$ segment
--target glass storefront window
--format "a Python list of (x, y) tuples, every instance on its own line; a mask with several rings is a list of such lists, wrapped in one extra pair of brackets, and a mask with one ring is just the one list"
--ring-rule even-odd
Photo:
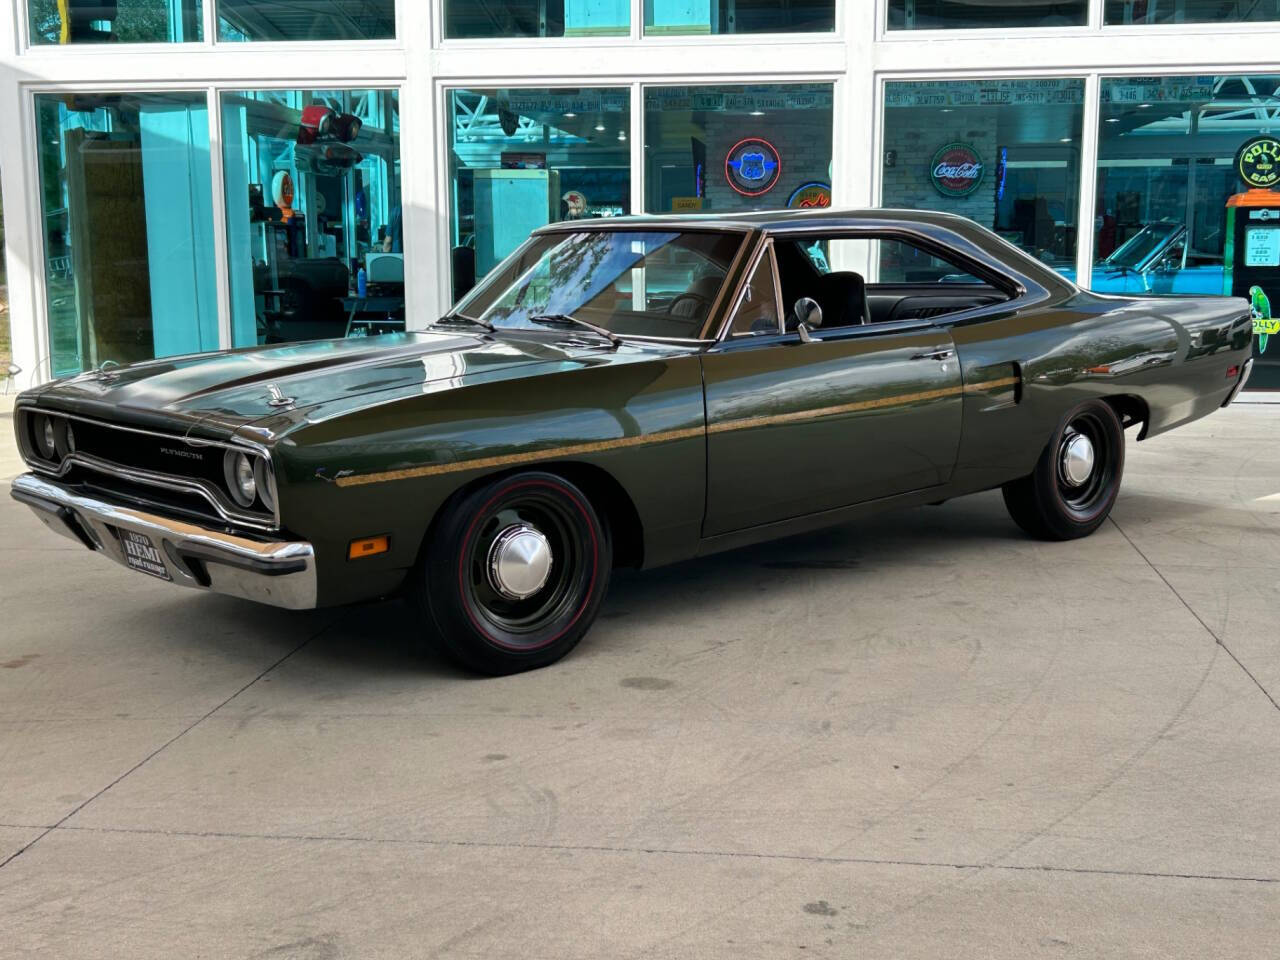
[(1030, 78), (1011, 80), (970, 80), (890, 83), (886, 84), (882, 203), (886, 207), (939, 210), (963, 215), (994, 231), (1064, 274), (1073, 275), (1076, 251), (1084, 81), (1079, 79)]
[[(1256, 351), (1261, 361), (1250, 382), (1251, 387), (1280, 388), (1280, 335), (1279, 324), (1270, 315), (1280, 316), (1280, 252), (1280, 203), (1280, 145), (1271, 140), (1274, 125), (1269, 118), (1280, 108), (1280, 75), (1262, 76), (1199, 76), (1102, 79), (1094, 258), (1091, 288), (1104, 293), (1235, 295), (1251, 299), (1255, 313)], [(1245, 182), (1240, 164), (1257, 181)], [(1240, 154), (1250, 144), (1255, 148), (1247, 157)]]
[(456, 301), (527, 238), (533, 229), (554, 221), (618, 216), (630, 213), (630, 102), (627, 88), (558, 89), (451, 90), (448, 108), (450, 215), (453, 297)]
[(645, 87), (645, 207), (648, 213), (725, 212), (831, 205), (832, 122), (833, 85), (829, 84), (787, 84), (783, 85)]
[(888, 0), (888, 26), (890, 30), (1010, 28), (1081, 26), (1087, 23), (1088, 0), (1051, 0), (1047, 2), (1025, 3), (1002, 0)]
[(776, 0), (645, 0), (645, 34), (650, 35), (735, 34), (814, 32), (831, 32), (834, 28), (835, 0), (798, 0), (781, 4)]
[(31, 44), (45, 44), (183, 42), (197, 42), (203, 39), (201, 0), (28, 0)]
[(395, 35), (395, 0), (267, 0), (216, 0), (219, 41), (313, 41), (394, 39)]
[(238, 346), (404, 330), (405, 255), (402, 220), (398, 92), (384, 90), (228, 91), (221, 99), (233, 345)]
[(490, 38), (627, 36), (630, 31), (630, 0), (496, 0), (479, 4), (473, 0), (444, 0), (444, 18), (445, 36), (449, 39)]
[(1106, 24), (1140, 25), (1174, 23), (1210, 23), (1280, 21), (1280, 0), (1106, 0), (1104, 20)]
[(57, 377), (96, 367), (106, 361), (123, 363), (219, 347), (212, 223), (211, 170), (205, 93), (39, 94), (36, 101), (51, 367)]

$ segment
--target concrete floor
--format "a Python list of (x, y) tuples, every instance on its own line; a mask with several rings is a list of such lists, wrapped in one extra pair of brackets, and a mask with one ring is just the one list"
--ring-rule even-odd
[(409, 612), (397, 603), (297, 615), (173, 588), (127, 572), (52, 536), (0, 494), (0, 956), (9, 957), (531, 958), (726, 957), (1254, 957), (1274, 954), (1280, 904), (1280, 406), (1239, 406), (1168, 436), (1134, 445), (1115, 521), (1084, 542), (1043, 545), (1020, 536), (994, 493), (649, 573), (619, 575), (600, 623), (572, 657), (554, 668), (506, 679), (477, 679), (408, 651)]

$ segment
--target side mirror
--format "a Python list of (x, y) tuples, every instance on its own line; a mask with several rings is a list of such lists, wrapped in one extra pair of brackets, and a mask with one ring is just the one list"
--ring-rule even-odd
[(820, 306), (813, 298), (801, 297), (795, 302), (792, 312), (796, 319), (796, 329), (802, 342), (811, 342), (811, 331), (820, 327), (822, 323), (822, 311)]

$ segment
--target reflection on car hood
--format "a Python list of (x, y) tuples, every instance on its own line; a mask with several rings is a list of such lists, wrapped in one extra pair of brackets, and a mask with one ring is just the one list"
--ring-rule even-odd
[[(295, 421), (311, 407), (385, 392), (410, 393), (528, 372), (536, 365), (539, 373), (621, 359), (591, 340), (507, 330), (491, 337), (469, 330), (394, 334), (376, 337), (306, 342), (151, 361), (59, 381), (35, 392), (40, 402), (87, 415), (174, 428), (177, 421), (223, 433), (265, 418), (286, 416)], [(635, 356), (653, 355), (648, 348), (624, 347), (622, 352)]]

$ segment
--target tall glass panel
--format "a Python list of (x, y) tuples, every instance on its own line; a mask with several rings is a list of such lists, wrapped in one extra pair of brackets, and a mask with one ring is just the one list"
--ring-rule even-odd
[(1232, 295), (1249, 298), (1255, 312), (1256, 352), (1260, 360), (1250, 387), (1280, 388), (1280, 318), (1280, 286), (1280, 147), (1272, 118), (1280, 108), (1280, 75), (1111, 78), (1102, 81), (1093, 289), (1110, 293)]
[(1034, 3), (998, 0), (888, 0), (888, 26), (890, 30), (931, 29), (987, 29), (1080, 26), (1087, 24), (1088, 0), (1038, 0)]
[(375, 333), (404, 328), (405, 255), (402, 222), (398, 91), (366, 90), (236, 91), (221, 95), (233, 342), (237, 346)]
[(31, 44), (197, 42), (203, 39), (201, 0), (28, 0)]
[(112, 362), (122, 363), (218, 348), (217, 298), (212, 230), (212, 196), (206, 99), (203, 93), (41, 94), (36, 97), (37, 122), (51, 365), (56, 377)]
[(1139, 25), (1173, 23), (1208, 23), (1280, 21), (1280, 0), (1106, 0), (1104, 20), (1108, 24)]
[(453, 296), (455, 301), (527, 238), (533, 229), (554, 221), (608, 217), (630, 213), (630, 134), (629, 91), (625, 88), (557, 89), (519, 89), (451, 90), (449, 98), (449, 169)]
[(668, 35), (758, 33), (828, 32), (834, 29), (835, 0), (792, 0), (786, 3), (775, 0), (645, 0), (645, 34), (650, 35)]
[(1064, 274), (1074, 275), (1081, 162), (1080, 155), (1084, 86), (1081, 79), (1029, 78), (1022, 79), (890, 83), (886, 85), (882, 202), (884, 206), (939, 210), (963, 215), (994, 231)]
[(831, 84), (782, 84), (778, 85), (645, 87), (645, 143), (646, 211), (656, 213), (723, 212), (831, 205), (832, 123), (833, 88)]
[(484, 3), (473, 0), (444, 0), (444, 21), (445, 35), (447, 39), (497, 38), (627, 36), (630, 31), (630, 0), (490, 0)]
[(395, 35), (395, 0), (217, 0), (219, 41), (312, 41), (393, 39)]

